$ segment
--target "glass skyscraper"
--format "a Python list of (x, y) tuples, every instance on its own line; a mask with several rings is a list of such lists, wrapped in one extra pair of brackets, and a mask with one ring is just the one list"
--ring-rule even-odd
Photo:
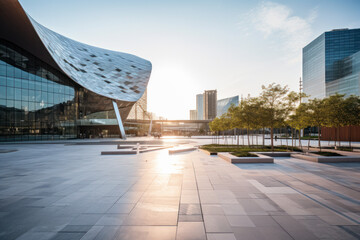
[(197, 120), (201, 120), (205, 119), (203, 117), (204, 112), (203, 114), (204, 109), (203, 104), (203, 94), (197, 94), (196, 97), (196, 106), (197, 116)]
[(327, 32), (324, 33), (303, 48), (303, 82), (304, 92), (312, 98), (323, 98), (332, 95), (336, 93), (350, 95), (360, 95), (360, 29), (340, 29)]
[(228, 111), (229, 107), (233, 104), (233, 105), (238, 106), (239, 104), (239, 96), (235, 96), (233, 97), (222, 99), (217, 101), (217, 117), (219, 117)]

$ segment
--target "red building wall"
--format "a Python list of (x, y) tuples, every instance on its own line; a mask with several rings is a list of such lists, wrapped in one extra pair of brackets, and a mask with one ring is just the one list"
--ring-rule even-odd
[[(349, 141), (351, 138), (351, 141), (360, 141), (360, 126), (350, 126), (352, 127), (347, 126), (345, 127), (341, 127), (338, 129), (339, 133), (338, 132), (339, 139), (337, 140), (344, 141)], [(321, 139), (324, 140), (335, 140), (336, 138), (335, 139), (336, 128), (321, 127)]]

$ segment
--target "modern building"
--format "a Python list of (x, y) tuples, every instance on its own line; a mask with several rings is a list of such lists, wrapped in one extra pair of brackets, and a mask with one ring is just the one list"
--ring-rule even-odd
[(131, 109), (127, 119), (144, 120), (150, 119), (150, 114), (151, 113), (147, 112), (147, 91), (146, 89), (142, 97), (135, 103)]
[(205, 90), (204, 94), (203, 95), (203, 109), (204, 107), (203, 114), (203, 120), (211, 120), (217, 117), (217, 90)]
[(196, 106), (197, 116), (197, 120), (203, 120), (204, 111), (203, 102), (203, 94), (197, 94), (196, 97)]
[(317, 38), (303, 48), (303, 84), (304, 92), (312, 98), (323, 98), (336, 93), (350, 95), (360, 95), (360, 29), (339, 29), (323, 33)]
[(198, 117), (197, 114), (197, 110), (190, 110), (190, 120), (198, 120), (197, 117)]
[(150, 62), (134, 55), (102, 49), (75, 41), (48, 29), (31, 18), (23, 9), (17, 0), (1, 0), (0, 5), (0, 141), (35, 140), (69, 139), (69, 138), (99, 136), (105, 134), (126, 137), (122, 123), (126, 118), (132, 107), (143, 95), (147, 86), (152, 67)]
[(217, 117), (219, 117), (227, 112), (230, 106), (232, 105), (236, 106), (239, 105), (239, 96), (235, 96), (233, 97), (222, 99), (217, 101)]

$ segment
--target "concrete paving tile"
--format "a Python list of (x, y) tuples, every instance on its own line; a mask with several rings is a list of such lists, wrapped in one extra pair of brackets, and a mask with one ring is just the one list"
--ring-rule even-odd
[(204, 223), (202, 222), (179, 222), (178, 225), (176, 239), (179, 240), (206, 240), (205, 230), (204, 227)]
[(273, 219), (282, 226), (283, 229), (295, 239), (302, 239), (313, 240), (319, 239), (303, 225), (299, 222), (290, 216), (273, 216)]
[(118, 231), (114, 239), (121, 240), (132, 240), (136, 239), (147, 240), (175, 240), (176, 234), (176, 227), (174, 226), (122, 226)]
[(217, 204), (203, 204), (201, 205), (202, 209), (202, 213), (204, 214), (211, 215), (223, 215), (225, 214), (223, 209), (222, 206), (223, 205)]
[(133, 203), (117, 203), (113, 205), (112, 206), (107, 212), (108, 213), (116, 213), (129, 214), (134, 207), (136, 205)]
[(69, 224), (70, 225), (93, 225), (104, 215), (102, 214), (80, 214), (72, 220)]
[(319, 215), (318, 217), (322, 219), (324, 221), (331, 225), (358, 225), (357, 223), (339, 215), (334, 213), (335, 214), (329, 215)]
[(205, 228), (207, 233), (214, 232), (221, 232), (223, 233), (228, 232), (232, 232), (232, 230), (229, 223), (228, 222), (226, 217), (225, 216), (217, 215), (203, 215), (204, 217)]
[(200, 204), (180, 204), (179, 214), (188, 215), (196, 215), (201, 214), (201, 209)]
[(181, 213), (178, 217), (178, 222), (203, 222), (203, 215), (199, 214), (200, 215), (181, 215)]
[(127, 216), (129, 215), (125, 214), (105, 214), (97, 221), (95, 225), (122, 225), (122, 224)]
[(227, 215), (247, 215), (242, 205), (238, 204), (223, 204), (221, 205), (226, 216)]
[(104, 227), (105, 226), (94, 226), (80, 239), (83, 240), (92, 240), (96, 238), (96, 237)]
[(207, 235), (207, 239), (210, 240), (236, 240), (235, 235), (232, 233), (208, 233)]
[(233, 227), (255, 227), (254, 223), (251, 220), (248, 216), (226, 216), (228, 221), (232, 228)]

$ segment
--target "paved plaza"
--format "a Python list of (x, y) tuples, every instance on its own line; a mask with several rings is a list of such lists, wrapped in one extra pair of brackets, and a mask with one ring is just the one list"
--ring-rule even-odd
[[(274, 164), (230, 164), (216, 156), (209, 156), (198, 150), (170, 155), (166, 149), (137, 155), (109, 156), (101, 156), (100, 151), (116, 150), (116, 145), (12, 144), (14, 145), (0, 145), (0, 157), (0, 239), (32, 239), (36, 240), (53, 239), (137, 239), (141, 240), (154, 239), (206, 239), (210, 240), (291, 239), (360, 239), (360, 163), (321, 164), (290, 158), (275, 158)], [(189, 140), (189, 145), (196, 145), (205, 141)], [(11, 149), (18, 150), (14, 152), (6, 152)]]

